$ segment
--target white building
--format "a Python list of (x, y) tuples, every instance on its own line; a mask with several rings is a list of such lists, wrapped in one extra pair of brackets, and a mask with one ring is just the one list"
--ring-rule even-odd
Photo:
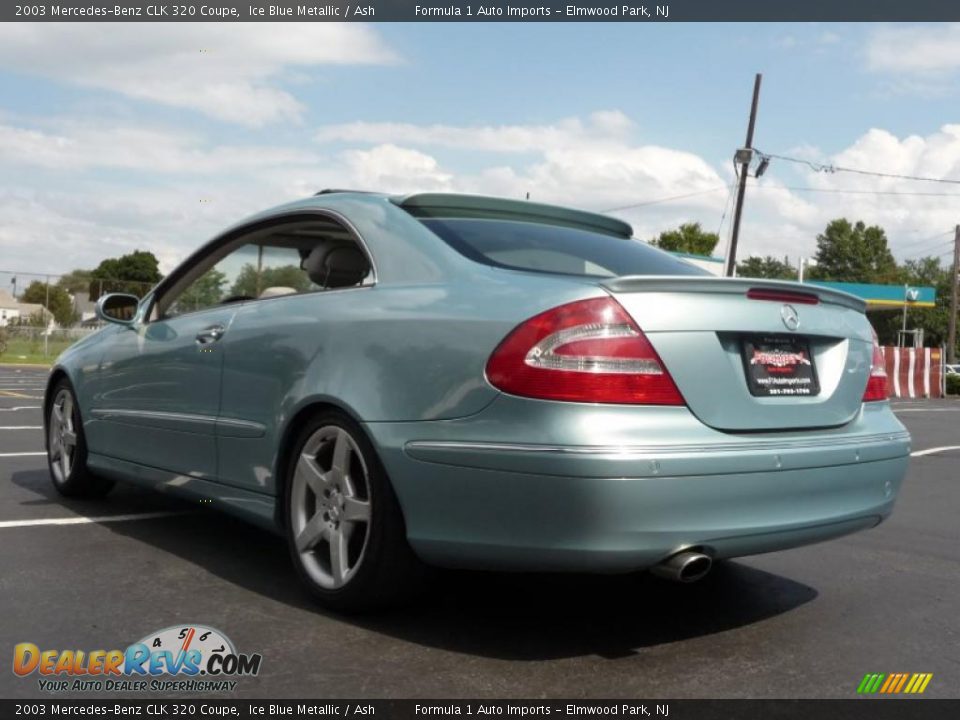
[(27, 303), (20, 303), (7, 289), (0, 289), (0, 327), (18, 323), (22, 320), (39, 313), (47, 313), (41, 304)]

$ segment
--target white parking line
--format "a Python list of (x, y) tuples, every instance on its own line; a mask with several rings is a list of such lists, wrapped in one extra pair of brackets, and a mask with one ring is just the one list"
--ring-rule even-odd
[(0, 430), (37, 430), (42, 429), (42, 426), (0, 426)]
[(40, 456), (44, 456), (47, 454), (44, 450), (39, 452), (30, 452), (8, 453), (0, 453), (0, 457), (17, 457)]
[(952, 450), (960, 450), (960, 446), (941, 446), (912, 452), (911, 457), (917, 457), (930, 455)]
[(48, 518), (44, 519), (0, 521), (0, 529), (4, 528), (57, 525), (67, 525), (116, 522), (152, 519), (180, 515), (185, 513), (168, 511), (164, 512), (141, 513), (95, 517)]
[(41, 406), (17, 406), (10, 408), (0, 408), (0, 412), (11, 412), (25, 410), (32, 410), (41, 409)]

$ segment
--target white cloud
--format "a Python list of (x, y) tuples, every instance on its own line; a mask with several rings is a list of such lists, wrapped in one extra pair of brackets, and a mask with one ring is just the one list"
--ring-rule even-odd
[(346, 175), (351, 178), (351, 184), (359, 188), (372, 188), (386, 192), (405, 193), (415, 189), (419, 191), (449, 191), (453, 186), (453, 175), (442, 170), (436, 159), (416, 150), (398, 147), (391, 144), (383, 144), (368, 150), (354, 150), (343, 153)]
[(623, 141), (633, 130), (633, 122), (619, 110), (593, 112), (585, 122), (578, 117), (564, 119), (549, 125), (454, 126), (441, 124), (423, 125), (404, 123), (384, 123), (358, 122), (323, 126), (315, 133), (318, 142), (377, 143), (409, 144), (417, 146), (454, 148), (507, 153), (527, 153), (587, 144), (594, 145)]
[(88, 125), (69, 123), (47, 130), (0, 124), (0, 161), (11, 164), (39, 166), (64, 172), (101, 168), (115, 168), (161, 173), (210, 174), (261, 170), (265, 167), (309, 165), (319, 161), (319, 154), (292, 147), (208, 145), (199, 135), (143, 127)]
[(134, 98), (195, 110), (218, 119), (250, 126), (301, 119), (302, 104), (281, 86), (287, 72), (296, 83), (298, 70), (326, 65), (394, 63), (397, 58), (368, 25), (333, 23), (10, 23), (0, 25), (0, 68), (39, 75), (84, 86), (109, 90)]
[[(343, 142), (355, 145), (376, 145), (375, 151), (349, 151), (347, 155), (355, 178), (369, 180), (379, 189), (380, 166), (384, 166), (386, 175), (405, 183), (407, 189), (444, 189), (524, 197), (529, 192), (535, 200), (599, 209), (624, 205), (680, 194), (687, 194), (721, 187), (728, 183), (708, 163), (694, 154), (680, 150), (634, 142), (635, 123), (619, 110), (608, 110), (539, 125), (464, 126), (361, 122), (321, 127), (316, 135), (319, 142)], [(533, 160), (488, 166), (472, 173), (455, 172), (423, 150), (440, 153), (450, 149), (503, 154), (534, 155)], [(693, 197), (686, 205), (718, 209), (725, 198), (720, 194)]]
[[(823, 174), (805, 166), (791, 166), (775, 159), (759, 186), (748, 189), (742, 254), (768, 254), (811, 255), (815, 249), (815, 237), (831, 219), (842, 217), (883, 226), (894, 254), (901, 258), (943, 253), (945, 258), (949, 238), (935, 239), (955, 226), (957, 201), (960, 197), (960, 185), (908, 181), (840, 172)], [(960, 179), (960, 125), (945, 125), (939, 131), (926, 136), (910, 136), (899, 138), (886, 130), (871, 129), (842, 151), (832, 156), (817, 155), (811, 148), (805, 148), (804, 157), (826, 165), (913, 176)], [(787, 186), (809, 187), (817, 192), (792, 191)]]
[(779, 38), (776, 42), (778, 46), (784, 49), (793, 49), (798, 45), (798, 41), (795, 36), (789, 34)]
[(898, 75), (911, 74), (932, 74), (949, 72), (960, 69), (960, 24), (937, 24), (920, 27), (882, 27), (874, 31), (868, 40), (865, 53), (869, 69)]
[(774, 37), (772, 41), (773, 46), (783, 50), (803, 50), (821, 53), (831, 46), (835, 46), (841, 43), (842, 37), (837, 33), (830, 31), (825, 31), (816, 35), (804, 34), (799, 37), (793, 34), (787, 34)]
[[(734, 178), (727, 163), (716, 167), (690, 151), (644, 143), (628, 117), (613, 111), (541, 125), (513, 125), (496, 127), (392, 125), (381, 135), (360, 124), (339, 127), (359, 129), (349, 144), (312, 149), (285, 145), (221, 146), (200, 135), (118, 125), (98, 134), (82, 124), (51, 121), (44, 129), (0, 124), (0, 238), (6, 262), (24, 269), (59, 271), (95, 264), (105, 256), (144, 247), (158, 254), (165, 271), (221, 228), (268, 206), (310, 194), (323, 187), (353, 187), (400, 193), (423, 191), (470, 192), (536, 200), (598, 210), (687, 196), (614, 212), (632, 224), (638, 237), (647, 238), (682, 222), (697, 221), (713, 232), (727, 207), (720, 253), (724, 250), (730, 219), (727, 188)], [(741, 238), (741, 257), (753, 254), (797, 257), (813, 255), (816, 236), (831, 218), (846, 217), (885, 227), (895, 253), (902, 256), (941, 252), (937, 242), (917, 243), (951, 229), (956, 221), (955, 198), (927, 195), (877, 195), (872, 192), (960, 192), (959, 187), (837, 173), (827, 174), (775, 159), (763, 179), (748, 189)], [(831, 157), (808, 145), (787, 153), (825, 164), (921, 176), (960, 177), (960, 125), (946, 125), (931, 135), (898, 137), (882, 129), (872, 129)], [(467, 167), (457, 149), (471, 151)], [(827, 192), (802, 192), (796, 186)]]

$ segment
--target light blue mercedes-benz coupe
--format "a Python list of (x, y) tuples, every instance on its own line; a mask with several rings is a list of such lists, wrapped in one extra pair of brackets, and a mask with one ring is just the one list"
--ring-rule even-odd
[(53, 366), (45, 398), (46, 438), (53, 484), (66, 496), (102, 496), (117, 479), (198, 499), (285, 534), (296, 569), (313, 596), (342, 610), (382, 605), (409, 591), (425, 566), (543, 571), (625, 572), (648, 569), (680, 581), (695, 581), (715, 560), (790, 548), (873, 527), (890, 514), (907, 467), (911, 439), (889, 407), (883, 363), (861, 299), (823, 287), (766, 280), (718, 278), (633, 238), (630, 225), (611, 217), (530, 202), (447, 194), (396, 196), (346, 191), (328, 191), (248, 218), (202, 247), (141, 299), (116, 293), (100, 298), (97, 311), (107, 326), (68, 349)]

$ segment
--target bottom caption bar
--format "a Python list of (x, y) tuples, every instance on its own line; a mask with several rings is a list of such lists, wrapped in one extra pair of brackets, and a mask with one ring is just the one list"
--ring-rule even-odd
[(499, 701), (469, 700), (346, 700), (328, 701), (306, 700), (67, 700), (0, 700), (0, 718), (27, 717), (126, 717), (205, 718), (345, 718), (350, 717), (404, 719), (459, 717), (566, 718), (576, 717), (659, 718), (709, 720), (768, 717), (780, 720), (828, 718), (883, 720), (887, 718), (936, 719), (960, 716), (960, 700), (920, 700), (904, 703), (877, 698), (862, 697), (852, 700), (683, 700), (676, 701), (586, 700), (521, 700)]

